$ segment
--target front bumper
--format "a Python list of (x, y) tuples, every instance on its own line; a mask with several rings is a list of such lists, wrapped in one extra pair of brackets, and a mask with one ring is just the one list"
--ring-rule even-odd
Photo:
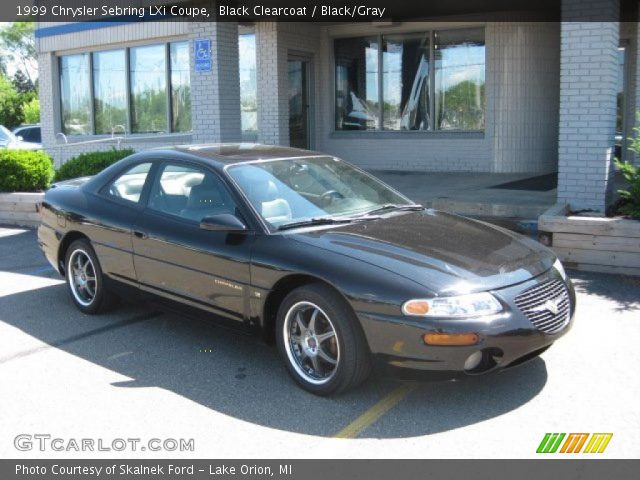
[[(575, 293), (570, 280), (565, 283), (569, 294), (570, 307), (569, 320), (560, 331), (550, 334), (540, 331), (515, 305), (515, 297), (525, 290), (547, 281), (561, 279), (553, 269), (537, 277), (516, 285), (491, 291), (503, 303), (504, 311), (497, 315), (482, 318), (464, 319), (433, 319), (399, 316), (387, 316), (365, 313), (358, 314), (371, 351), (377, 364), (397, 371), (427, 371), (439, 378), (455, 377), (461, 374), (472, 375), (482, 374), (516, 365), (535, 357), (568, 332), (572, 325), (575, 311)], [(423, 335), (430, 332), (445, 333), (478, 333), (479, 343), (471, 346), (433, 346), (424, 344)], [(475, 352), (482, 352), (482, 362), (476, 367), (471, 369), (465, 368), (465, 363)]]

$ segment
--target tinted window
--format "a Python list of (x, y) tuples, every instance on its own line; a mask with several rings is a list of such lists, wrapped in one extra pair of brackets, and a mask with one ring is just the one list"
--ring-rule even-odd
[(226, 213), (235, 214), (236, 207), (220, 179), (211, 172), (194, 167), (177, 164), (167, 164), (162, 169), (158, 178), (152, 188), (148, 204), (148, 208), (189, 220), (200, 222), (203, 218), (214, 215)]
[(131, 168), (111, 182), (105, 189), (105, 193), (113, 197), (123, 199), (135, 203), (139, 202), (144, 185), (152, 164), (150, 163), (142, 163)]
[(31, 128), (25, 128), (20, 130), (15, 134), (22, 137), (25, 141), (29, 142), (40, 143), (41, 142), (40, 127), (33, 127)]

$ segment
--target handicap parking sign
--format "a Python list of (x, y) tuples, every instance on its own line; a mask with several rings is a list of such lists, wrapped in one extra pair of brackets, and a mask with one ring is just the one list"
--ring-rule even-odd
[(199, 72), (211, 71), (212, 67), (211, 48), (211, 39), (198, 39), (194, 41), (194, 47), (195, 69), (198, 73)]

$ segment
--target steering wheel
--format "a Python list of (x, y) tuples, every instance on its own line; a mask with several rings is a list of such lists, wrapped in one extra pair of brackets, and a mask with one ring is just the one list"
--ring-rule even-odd
[(335, 199), (344, 198), (342, 194), (335, 190), (328, 190), (321, 194), (320, 197), (320, 201), (321, 205), (326, 206), (331, 205)]

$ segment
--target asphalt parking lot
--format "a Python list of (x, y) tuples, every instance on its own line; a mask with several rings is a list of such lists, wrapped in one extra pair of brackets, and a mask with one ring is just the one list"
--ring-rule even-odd
[[(107, 457), (282, 458), (350, 457), (379, 458), (536, 457), (535, 451), (545, 432), (613, 432), (613, 437), (602, 458), (640, 456), (640, 378), (638, 372), (640, 337), (640, 278), (572, 272), (578, 293), (578, 311), (574, 329), (538, 359), (502, 373), (458, 382), (402, 383), (376, 376), (356, 391), (334, 398), (318, 398), (300, 390), (289, 378), (274, 349), (253, 338), (237, 335), (204, 322), (161, 311), (150, 305), (125, 304), (109, 315), (87, 316), (77, 311), (68, 297), (62, 280), (49, 266), (38, 249), (34, 230), (0, 228), (0, 455), (5, 458)], [(107, 445), (115, 438), (194, 438), (194, 452), (134, 452), (18, 451), (13, 442), (19, 434), (47, 434), (61, 439), (80, 438), (104, 439)]]

